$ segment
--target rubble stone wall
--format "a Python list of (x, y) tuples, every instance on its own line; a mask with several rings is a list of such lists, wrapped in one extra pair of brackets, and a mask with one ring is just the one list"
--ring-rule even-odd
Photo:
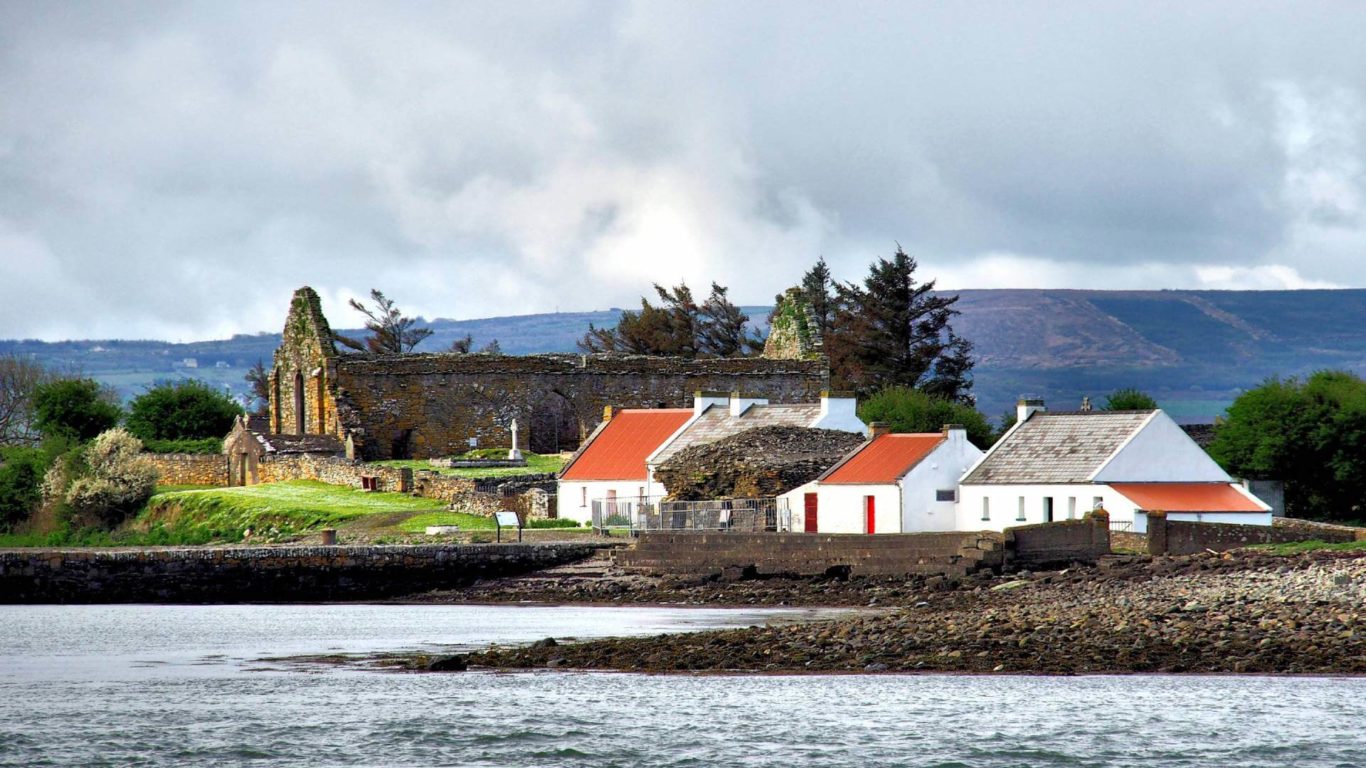
[(146, 453), (141, 456), (151, 462), (158, 472), (158, 485), (202, 485), (220, 487), (228, 485), (228, 462), (225, 454), (170, 454)]
[(549, 543), (539, 544), (213, 548), (114, 550), (0, 550), (0, 603), (284, 602), (374, 599), (463, 586), (475, 580), (520, 574), (586, 558), (605, 545), (588, 543)]

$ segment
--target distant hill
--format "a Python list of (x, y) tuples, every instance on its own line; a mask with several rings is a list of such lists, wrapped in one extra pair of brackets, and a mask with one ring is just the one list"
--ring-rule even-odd
[[(1328, 366), (1366, 373), (1366, 290), (1302, 291), (1101, 291), (1020, 289), (961, 291), (956, 329), (977, 346), (976, 387), (980, 407), (993, 418), (1009, 408), (1020, 394), (1041, 395), (1055, 407), (1075, 407), (1086, 394), (1099, 403), (1112, 390), (1131, 385), (1149, 392), (1180, 420), (1207, 421), (1222, 411), (1238, 392), (1272, 375), (1302, 375)], [(49, 365), (85, 372), (131, 396), (158, 379), (196, 377), (245, 394), (244, 372), (259, 358), (268, 364), (280, 334), (264, 333), (216, 341), (179, 344), (157, 341), (0, 341), (0, 351), (29, 355)], [(589, 324), (614, 325), (620, 310), (543, 314), (469, 320), (432, 320), (435, 335), (418, 349), (436, 352), (469, 333), (478, 347), (496, 338), (507, 355), (572, 351)], [(761, 325), (769, 308), (748, 306), (745, 310)], [(282, 316), (260, 319), (263, 326), (283, 323)]]

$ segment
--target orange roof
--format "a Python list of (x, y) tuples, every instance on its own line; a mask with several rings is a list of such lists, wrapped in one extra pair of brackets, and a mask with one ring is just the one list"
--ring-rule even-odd
[(865, 444), (854, 453), (833, 468), (820, 482), (838, 484), (875, 484), (896, 482), (928, 455), (947, 438), (941, 433), (926, 434), (884, 434)]
[(644, 480), (648, 477), (645, 459), (693, 415), (692, 409), (649, 409), (645, 410), (624, 410), (617, 413), (562, 473), (561, 479), (579, 481), (604, 480)]
[(1228, 483), (1115, 483), (1110, 486), (1144, 510), (1159, 510), (1169, 512), (1265, 512), (1264, 508)]

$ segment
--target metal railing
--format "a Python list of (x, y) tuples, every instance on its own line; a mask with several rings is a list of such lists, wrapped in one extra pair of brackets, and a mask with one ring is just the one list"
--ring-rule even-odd
[(1110, 521), (1109, 526), (1111, 532), (1132, 532), (1134, 523), (1131, 521)]
[(656, 498), (596, 499), (591, 502), (593, 528), (600, 530), (659, 531), (709, 531), (713, 530), (760, 531), (788, 531), (792, 529), (790, 507), (785, 498), (764, 498), (699, 501), (675, 501)]

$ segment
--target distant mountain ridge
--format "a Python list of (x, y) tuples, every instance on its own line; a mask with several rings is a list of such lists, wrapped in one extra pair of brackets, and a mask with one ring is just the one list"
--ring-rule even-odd
[[(1117, 291), (1026, 289), (976, 290), (961, 290), (955, 329), (975, 344), (978, 361), (975, 390), (984, 413), (996, 417), (1021, 394), (1039, 395), (1061, 407), (1074, 407), (1085, 394), (1100, 403), (1108, 392), (1128, 385), (1149, 391), (1180, 420), (1206, 421), (1220, 413), (1239, 391), (1273, 375), (1300, 375), (1328, 367), (1366, 372), (1366, 290), (1258, 291)], [(109, 340), (46, 342), (23, 340), (0, 341), (0, 351), (28, 355), (55, 367), (80, 370), (132, 396), (157, 379), (197, 377), (245, 394), (244, 372), (259, 359), (269, 364), (280, 334), (263, 333), (195, 343)], [(506, 355), (573, 351), (590, 323), (601, 326), (615, 325), (620, 309), (592, 312), (554, 313), (465, 320), (436, 319), (427, 324), (436, 332), (418, 351), (440, 351), (468, 333), (478, 348), (496, 337)], [(769, 307), (744, 307), (761, 328)], [(262, 325), (282, 324), (282, 316), (261, 319)]]

